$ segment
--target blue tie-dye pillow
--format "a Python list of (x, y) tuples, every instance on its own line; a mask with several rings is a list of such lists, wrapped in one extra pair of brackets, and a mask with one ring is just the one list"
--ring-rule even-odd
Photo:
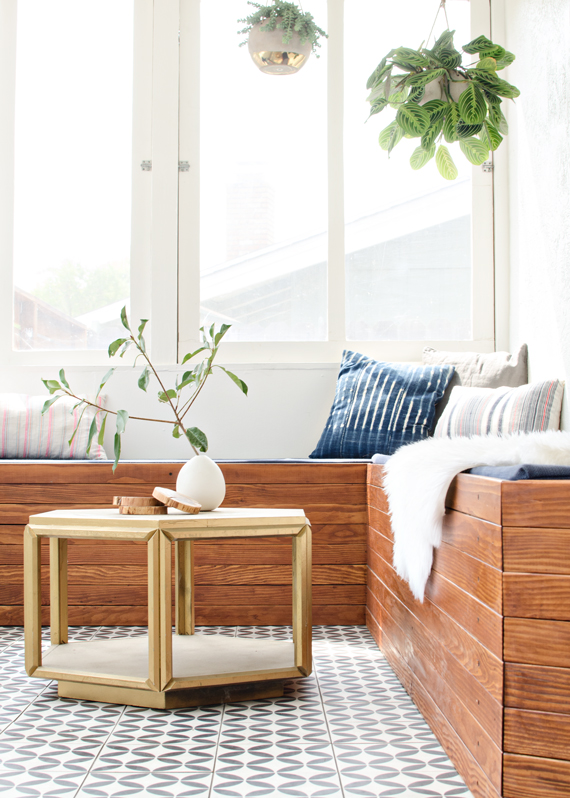
[(451, 365), (417, 366), (400, 363), (379, 362), (359, 353), (344, 351), (336, 387), (336, 393), (327, 423), (315, 450), (311, 453), (310, 458), (370, 458), (374, 453), (392, 454), (401, 446), (428, 437), (433, 427), (436, 403), (441, 399), (455, 369)]

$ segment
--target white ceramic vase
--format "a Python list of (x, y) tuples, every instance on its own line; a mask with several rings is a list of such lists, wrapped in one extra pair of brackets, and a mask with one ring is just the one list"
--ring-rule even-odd
[(176, 487), (177, 491), (193, 499), (202, 505), (201, 511), (210, 511), (216, 509), (222, 502), (225, 496), (226, 488), (223, 473), (217, 464), (206, 455), (201, 454), (194, 457), (182, 466), (177, 478)]

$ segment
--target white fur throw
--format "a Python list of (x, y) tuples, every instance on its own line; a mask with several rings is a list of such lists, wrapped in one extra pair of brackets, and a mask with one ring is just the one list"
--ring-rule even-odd
[(431, 570), (434, 547), (439, 547), (442, 536), (442, 522), (445, 511), (445, 499), (451, 482), (458, 473), (475, 466), (500, 466), (521, 464), (570, 465), (570, 432), (548, 431), (540, 433), (518, 434), (501, 437), (487, 436), (428, 439), (402, 447), (386, 463), (383, 484), (388, 497), (394, 540), (393, 563), (398, 574), (409, 583), (414, 596), (423, 602), (425, 586)]

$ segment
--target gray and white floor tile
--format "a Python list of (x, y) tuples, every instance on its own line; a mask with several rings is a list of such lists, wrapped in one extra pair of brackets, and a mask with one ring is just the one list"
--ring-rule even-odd
[[(310, 678), (287, 681), (284, 697), (188, 709), (156, 710), (58, 698), (56, 684), (26, 677), (22, 627), (0, 627), (0, 795), (4, 798), (188, 798), (392, 798), (470, 798), (470, 794), (435, 737), (390, 668), (366, 627), (360, 626), (314, 627), (314, 669)], [(196, 633), (291, 641), (291, 627), (201, 627)], [(70, 627), (70, 639), (81, 640), (145, 635), (146, 627)], [(42, 643), (49, 646), (49, 630), (43, 629)]]

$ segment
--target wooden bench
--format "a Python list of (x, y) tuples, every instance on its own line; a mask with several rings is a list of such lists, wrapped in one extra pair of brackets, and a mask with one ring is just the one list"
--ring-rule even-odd
[(414, 599), (406, 584), (396, 576), (391, 564), (392, 536), (385, 495), (381, 487), (382, 466), (368, 466), (368, 493), (369, 511), (367, 624), (399, 678), (416, 703), (476, 798), (568, 798), (570, 794), (570, 482), (562, 480), (508, 482), (465, 474), (457, 476), (448, 494), (443, 543), (436, 554), (423, 605)]

